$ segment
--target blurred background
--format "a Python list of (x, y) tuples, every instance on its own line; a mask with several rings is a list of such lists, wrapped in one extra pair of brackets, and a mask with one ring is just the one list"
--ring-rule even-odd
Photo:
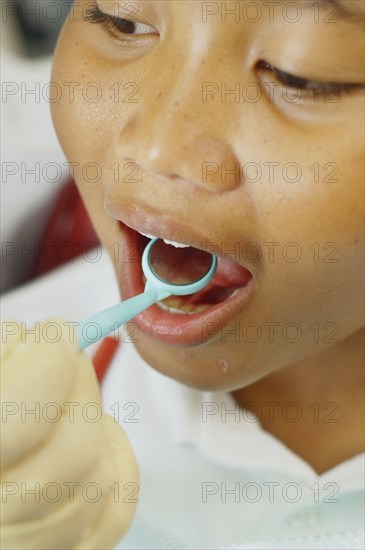
[(1, 207), (1, 293), (11, 290), (69, 261), (98, 244), (98, 240), (91, 226), (73, 181), (67, 161), (58, 142), (51, 118), (49, 96), (49, 86), (53, 53), (59, 33), (72, 5), (73, 0), (1, 0)]

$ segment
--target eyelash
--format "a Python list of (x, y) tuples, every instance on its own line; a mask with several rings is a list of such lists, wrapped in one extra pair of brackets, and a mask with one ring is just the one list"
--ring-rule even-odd
[[(285, 72), (262, 60), (257, 63), (256, 68), (259, 70), (273, 73), (275, 78), (283, 85), (289, 89), (300, 90), (306, 94), (316, 94), (317, 96), (322, 96), (326, 94), (338, 97), (351, 94), (364, 86), (361, 84), (343, 84), (308, 80)], [(131, 39), (121, 37), (120, 35), (125, 35), (134, 34), (130, 31), (132, 25), (135, 32), (136, 23), (130, 20), (117, 17), (102, 12), (97, 5), (92, 5), (87, 10), (86, 15), (82, 15), (84, 20), (93, 23), (99, 24), (114, 36), (118, 35), (119, 39), (126, 41)]]
[(269, 72), (273, 73), (274, 76), (281, 84), (289, 89), (296, 90), (300, 90), (306, 94), (314, 96), (321, 96), (325, 95), (339, 97), (347, 94), (348, 95), (359, 89), (364, 88), (362, 84), (343, 83), (325, 82), (305, 79), (285, 72), (276, 67), (272, 66), (264, 61), (259, 61), (256, 66), (258, 70)]
[[(105, 28), (109, 32), (114, 36), (118, 35), (118, 38), (124, 40), (128, 40), (130, 39), (123, 38), (119, 35), (126, 35), (133, 34), (134, 30), (135, 32), (137, 23), (131, 20), (121, 18), (107, 14), (101, 11), (97, 5), (92, 5), (86, 10), (86, 14), (83, 15), (83, 20), (89, 22), (99, 24)], [(142, 33), (145, 34), (151, 34), (149, 33)], [(131, 26), (133, 29), (131, 32)]]

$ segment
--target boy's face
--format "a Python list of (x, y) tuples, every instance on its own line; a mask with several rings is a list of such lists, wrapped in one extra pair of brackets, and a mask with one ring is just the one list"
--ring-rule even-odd
[[(364, 3), (360, 0), (348, 0), (332, 3), (303, 0), (295, 2), (168, 0), (141, 1), (77, 0), (74, 5), (57, 44), (52, 79), (56, 84), (52, 113), (57, 132), (69, 162), (75, 163), (75, 180), (101, 240), (113, 259), (123, 299), (131, 296), (132, 283), (120, 275), (129, 255), (126, 229), (118, 219), (143, 232), (171, 239), (171, 226), (181, 241), (203, 248), (215, 242), (223, 255), (250, 271), (252, 278), (246, 287), (247, 297), (219, 323), (201, 326), (202, 337), (184, 343), (184, 328), (177, 327), (171, 340), (145, 333), (137, 321), (131, 331), (142, 356), (158, 371), (197, 388), (233, 390), (253, 382), (283, 366), (291, 365), (339, 342), (362, 327), (364, 142)], [(88, 17), (99, 10), (106, 14), (104, 23), (91, 22)]]

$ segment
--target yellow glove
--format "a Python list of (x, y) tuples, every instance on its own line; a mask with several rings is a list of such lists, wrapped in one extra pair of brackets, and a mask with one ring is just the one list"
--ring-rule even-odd
[(138, 497), (138, 469), (133, 452), (122, 428), (112, 417), (102, 412), (100, 391), (92, 363), (86, 354), (78, 350), (76, 333), (70, 324), (60, 318), (37, 324), (33, 335), (16, 323), (5, 322), (1, 324), (1, 499), (1, 549), (71, 549), (84, 550), (113, 548), (127, 531), (132, 521)]

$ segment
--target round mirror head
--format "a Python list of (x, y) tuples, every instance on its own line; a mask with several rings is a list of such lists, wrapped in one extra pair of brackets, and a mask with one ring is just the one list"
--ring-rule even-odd
[(159, 287), (163, 286), (173, 294), (191, 294), (203, 288), (208, 284), (214, 275), (217, 267), (217, 257), (209, 253), (192, 247), (178, 248), (171, 245), (167, 244), (161, 239), (154, 239), (147, 246), (143, 254), (142, 265), (144, 273), (148, 281), (153, 284), (158, 284)]

